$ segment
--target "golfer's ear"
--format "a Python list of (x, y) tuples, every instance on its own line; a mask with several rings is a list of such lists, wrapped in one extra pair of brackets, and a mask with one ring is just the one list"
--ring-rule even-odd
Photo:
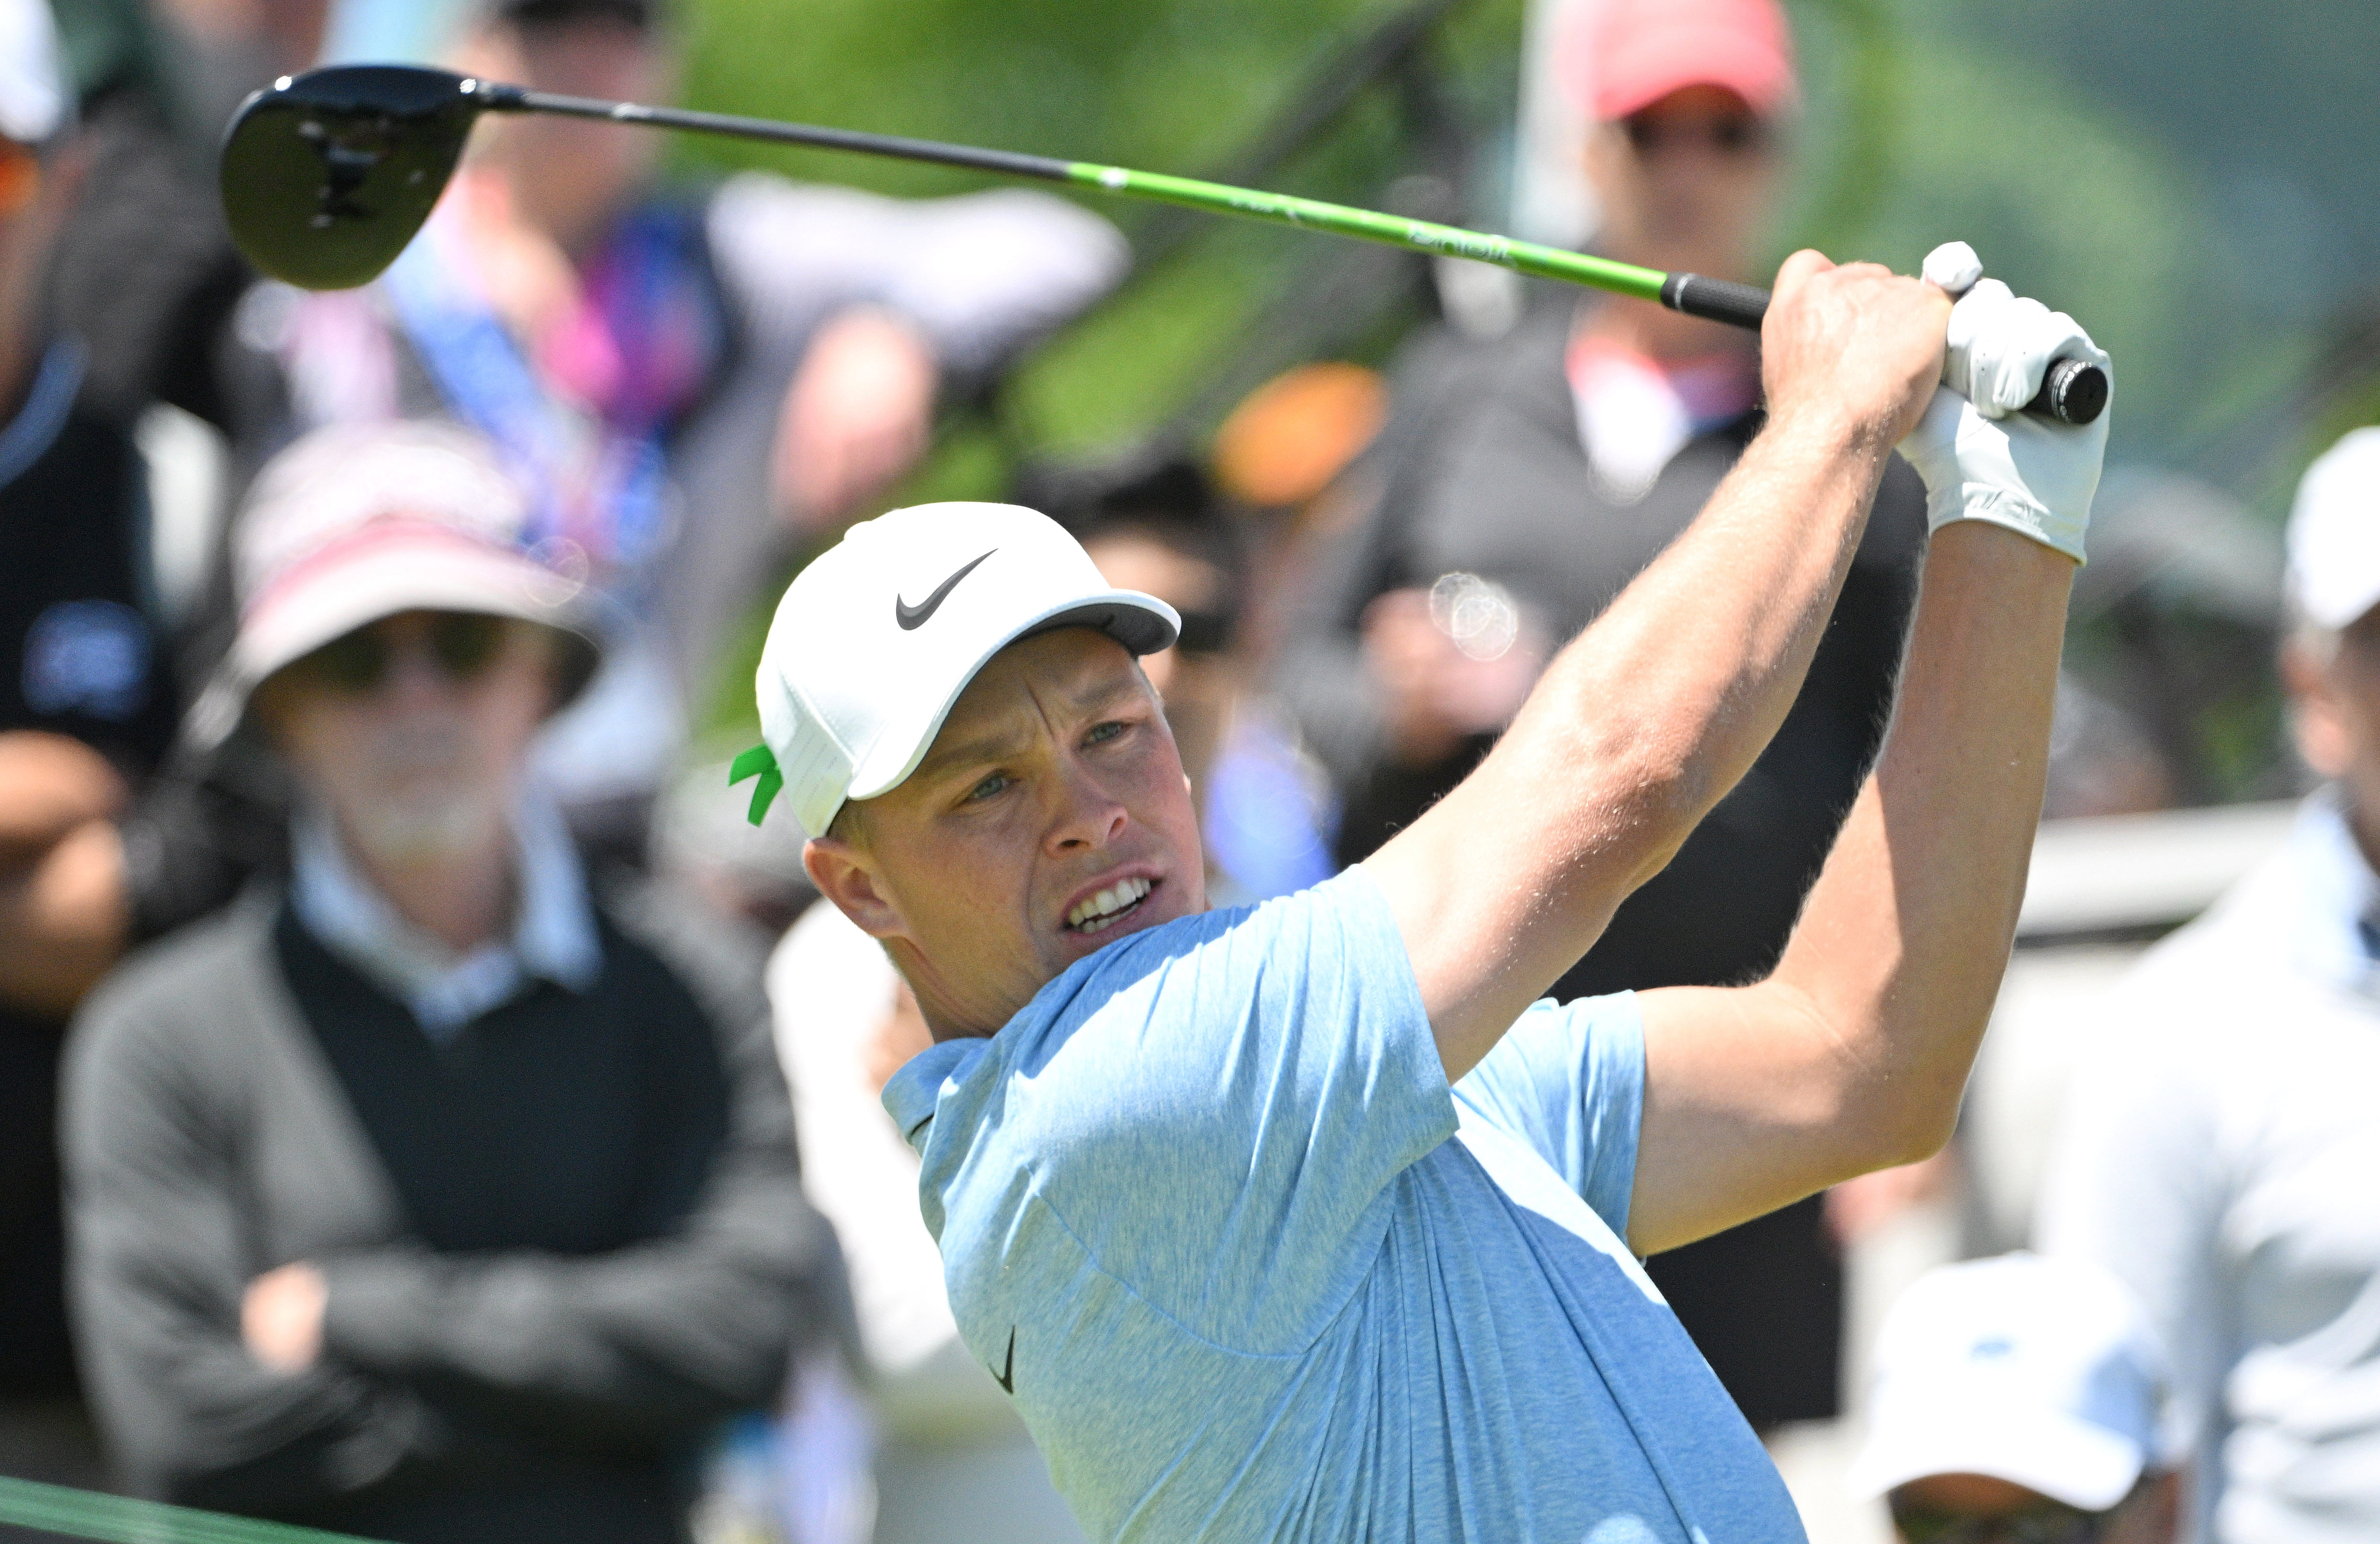
[(803, 853), (804, 867), (816, 888), (862, 930), (880, 940), (905, 933), (904, 924), (892, 904), (879, 886), (865, 852), (855, 844), (831, 834), (807, 841)]

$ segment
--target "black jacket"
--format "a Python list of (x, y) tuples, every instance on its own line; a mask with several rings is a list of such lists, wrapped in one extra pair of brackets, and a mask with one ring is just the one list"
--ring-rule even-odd
[[(140, 788), (165, 756), (181, 706), (149, 580), (144, 469), (128, 419), (95, 407), (87, 379), (74, 380), (87, 351), (70, 341), (34, 356), (44, 381), (0, 439), (0, 732), (38, 731), (79, 739), (107, 759), (133, 788)], [(75, 1389), (62, 1292), (63, 1259), (55, 1116), (57, 1070), (66, 1025), (52, 1013), (0, 1000), (0, 1400), (65, 1396)], [(26, 947), (20, 939), (0, 934), (0, 949)]]
[[(70, 1050), (64, 1117), (76, 1324), (90, 1392), (124, 1478), (149, 1496), (404, 1541), (681, 1541), (699, 1442), (720, 1419), (770, 1400), (800, 1341), (840, 1326), (847, 1304), (832, 1233), (801, 1197), (784, 1092), (758, 998), (742, 974), (666, 935), (674, 914), (650, 905), (601, 917), (603, 976), (585, 996), (545, 982), (434, 1046), (401, 1006), (315, 942), (273, 895), (258, 894), (134, 959), (86, 1004)], [(297, 1377), (268, 1372), (242, 1347), (240, 1295), (258, 1273), (301, 1258), (322, 1268), (329, 1290), (322, 1359)]]

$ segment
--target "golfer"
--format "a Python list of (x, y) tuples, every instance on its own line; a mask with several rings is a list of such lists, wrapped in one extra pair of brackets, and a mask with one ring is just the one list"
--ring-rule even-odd
[[(859, 526), (795, 579), (775, 616), (758, 681), (771, 770), (809, 836), (806, 865), (822, 893), (891, 952), (937, 1038), (885, 1087), (884, 1103), (921, 1158), (920, 1198), (965, 1343), (1010, 1393), (1092, 1538), (1160, 1540), (1770, 1541), (1802, 1537), (1792, 1504), (1764, 1453), (1636, 1262), (1855, 1174), (1931, 1153), (1946, 1137), (2006, 959), (2038, 807), (2062, 620), (2106, 434), (2014, 416), (2054, 355), (2101, 356), (2071, 321), (1975, 276), (1963, 247), (1928, 260), (1939, 286), (1799, 253), (1782, 270), (1762, 338), (1768, 423), (1692, 528), (1554, 662), (1503, 740), (1469, 779), (1356, 869), (1251, 910), (1207, 911), (1195, 811), (1161, 707), (1135, 662), (1174, 638), (1175, 614), (1155, 599), (1106, 587), (1078, 547), (1039, 515), (1002, 505), (922, 505)], [(1795, 697), (1890, 451), (1902, 442), (1930, 486), (1934, 533), (1896, 720), (1780, 966), (1760, 984), (1556, 1003), (1536, 1000), (1753, 761)]]

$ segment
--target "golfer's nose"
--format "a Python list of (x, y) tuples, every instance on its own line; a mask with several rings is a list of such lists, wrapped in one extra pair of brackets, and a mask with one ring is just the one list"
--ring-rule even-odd
[(1052, 853), (1102, 848), (1118, 839), (1130, 818), (1124, 804), (1079, 767), (1062, 768), (1054, 781), (1053, 796), (1055, 804), (1048, 828), (1048, 843)]

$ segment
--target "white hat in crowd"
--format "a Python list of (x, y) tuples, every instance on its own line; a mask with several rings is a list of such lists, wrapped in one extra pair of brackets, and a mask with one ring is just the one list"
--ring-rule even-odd
[(1009, 643), (1033, 633), (1073, 625), (1099, 629), (1139, 656), (1172, 645), (1181, 624), (1173, 609), (1152, 596), (1109, 586), (1080, 544), (1049, 517), (1021, 506), (985, 503), (939, 503), (900, 509), (856, 526), (795, 578), (775, 612), (757, 675), (758, 706), (766, 745), (736, 760), (735, 777), (763, 774), (752, 814), (756, 822), (781, 784), (805, 833), (822, 836), (845, 800), (876, 797), (901, 784), (922, 760), (952, 707), (980, 668)]
[(0, 136), (24, 145), (41, 145), (64, 128), (70, 114), (70, 101), (62, 68), (53, 16), (47, 0), (0, 0)]
[(453, 424), (427, 420), (336, 425), (315, 431), (279, 454), (257, 475), (236, 530), (234, 577), (240, 610), (238, 632), (223, 663), (191, 712), (188, 736), (197, 749), (211, 749), (235, 730), (256, 687), (281, 668), (351, 631), (406, 611), (453, 611), (517, 617), (556, 628), (577, 643), (565, 662), (556, 707), (582, 688), (595, 663), (596, 645), (579, 608), (582, 586), (537, 562), (519, 548), (528, 512), (524, 494), (484, 438)]
[(2322, 628), (2336, 630), (2356, 622), (2380, 603), (2380, 428), (2362, 428), (2348, 434), (2312, 465), (2299, 486), (2286, 534), (2291, 594), (2308, 619)]
[(1866, 1444), (1852, 1466), (1850, 1484), (1862, 1496), (1877, 1497), (1912, 1480), (1941, 1474), (1976, 1474), (2004, 1479), (2089, 1513), (2113, 1508), (2162, 1455), (2163, 1362), (2143, 1313), (2122, 1282), (2093, 1264), (2021, 1253), (1934, 1269), (1910, 1288), (1888, 1312), (1876, 1346)]

